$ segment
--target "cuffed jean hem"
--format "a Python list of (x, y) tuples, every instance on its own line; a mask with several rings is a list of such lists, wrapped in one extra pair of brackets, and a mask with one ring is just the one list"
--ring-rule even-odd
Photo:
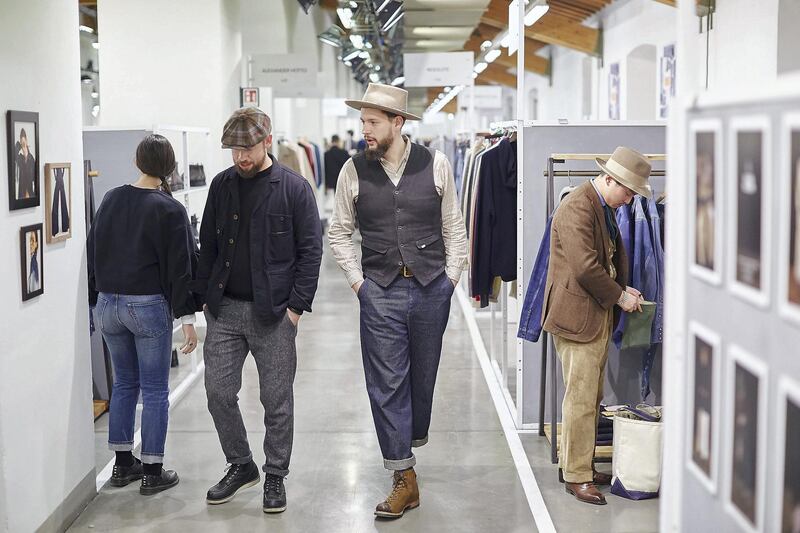
[(152, 464), (163, 463), (164, 454), (151, 454), (142, 452), (141, 459), (142, 463), (148, 464)]
[(108, 442), (108, 449), (112, 451), (133, 451), (133, 442), (126, 443)]
[(227, 459), (226, 457), (226, 461), (230, 464), (237, 464), (244, 465), (249, 463), (253, 461), (253, 457), (251, 452), (248, 456), (240, 458), (232, 459)]
[(411, 444), (412, 448), (421, 447), (427, 444), (429, 440), (428, 436), (423, 437), (425, 438), (420, 439), (412, 440)]
[(262, 471), (266, 474), (279, 476), (284, 478), (288, 476), (290, 470), (285, 470), (277, 469), (265, 466), (263, 466)]
[(404, 470), (414, 467), (416, 464), (416, 458), (413, 454), (410, 458), (399, 460), (392, 460), (384, 459), (384, 466), (387, 470), (391, 470), (395, 471)]

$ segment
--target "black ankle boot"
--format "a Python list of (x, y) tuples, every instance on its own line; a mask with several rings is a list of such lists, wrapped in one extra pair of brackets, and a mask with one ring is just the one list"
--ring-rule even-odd
[(141, 479), (143, 474), (142, 462), (134, 457), (133, 465), (128, 466), (120, 465), (115, 465), (112, 471), (112, 475), (110, 479), (110, 485), (116, 487), (123, 487), (134, 481)]
[(271, 474), (266, 474), (265, 479), (263, 502), (263, 511), (266, 513), (279, 513), (285, 511), (287, 504), (286, 493), (284, 485), (284, 477)]
[(179, 478), (176, 472), (172, 470), (166, 470), (162, 469), (160, 474), (146, 474), (142, 476), (142, 480), (140, 488), (140, 494), (145, 495), (151, 495), (168, 489), (178, 484)]
[(241, 490), (254, 486), (260, 481), (260, 473), (256, 464), (252, 460), (248, 463), (244, 464), (231, 464), (227, 469), (225, 476), (215, 485), (208, 490), (207, 495), (207, 503), (214, 505), (228, 502)]

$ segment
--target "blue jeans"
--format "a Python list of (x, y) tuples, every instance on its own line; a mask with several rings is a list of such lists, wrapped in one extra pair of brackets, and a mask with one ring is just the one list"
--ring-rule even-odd
[(448, 320), (454, 286), (444, 273), (424, 288), (415, 278), (398, 277), (389, 287), (384, 288), (367, 278), (359, 289), (361, 348), (367, 388), (375, 426), (385, 466), (388, 470), (401, 470), (413, 467), (417, 463), (411, 447), (420, 447), (427, 443), (431, 417), (434, 389), (440, 358), (443, 336)]
[(172, 320), (170, 306), (163, 295), (125, 295), (100, 292), (95, 310), (95, 317), (110, 352), (114, 370), (114, 380), (110, 408), (109, 437), (109, 449), (116, 451), (128, 451), (133, 449), (133, 441), (136, 407), (140, 390), (142, 395), (143, 407), (141, 427), (142, 439), (141, 458), (144, 463), (163, 463), (168, 419), (169, 374), (171, 358), (172, 334)]

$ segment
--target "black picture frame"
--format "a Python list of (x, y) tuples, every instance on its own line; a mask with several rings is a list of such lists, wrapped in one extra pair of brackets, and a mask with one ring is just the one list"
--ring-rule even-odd
[[(23, 302), (43, 294), (44, 290), (43, 231), (43, 223), (38, 223), (33, 225), (25, 226), (20, 228), (21, 283), (22, 299)], [(35, 251), (32, 250), (33, 246), (32, 235), (35, 235), (36, 245)], [(35, 266), (31, 258), (32, 256), (35, 257)], [(35, 268), (35, 272), (31, 271)]]
[[(39, 114), (35, 112), (29, 112), (8, 110), (7, 115), (7, 138), (8, 172), (9, 210), (16, 210), (39, 206), (41, 199), (40, 146), (39, 139)], [(22, 147), (22, 133), (24, 129), (27, 148)], [(33, 140), (33, 149), (29, 150), (31, 140)], [(33, 124), (33, 132), (28, 131)], [(27, 155), (22, 154), (27, 151)]]

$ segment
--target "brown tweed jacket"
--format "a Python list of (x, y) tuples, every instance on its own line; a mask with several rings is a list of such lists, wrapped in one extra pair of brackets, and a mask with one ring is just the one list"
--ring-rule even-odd
[(603, 326), (608, 309), (614, 307), (614, 327), (618, 322), (620, 309), (614, 306), (628, 282), (628, 261), (620, 236), (617, 236), (613, 264), (616, 270), (616, 277), (612, 278), (609, 267), (610, 247), (611, 240), (602, 205), (596, 191), (590, 182), (586, 182), (567, 196), (556, 211), (552, 222), (549, 264), (542, 315), (543, 329), (555, 335), (577, 342), (589, 342), (596, 338)]

